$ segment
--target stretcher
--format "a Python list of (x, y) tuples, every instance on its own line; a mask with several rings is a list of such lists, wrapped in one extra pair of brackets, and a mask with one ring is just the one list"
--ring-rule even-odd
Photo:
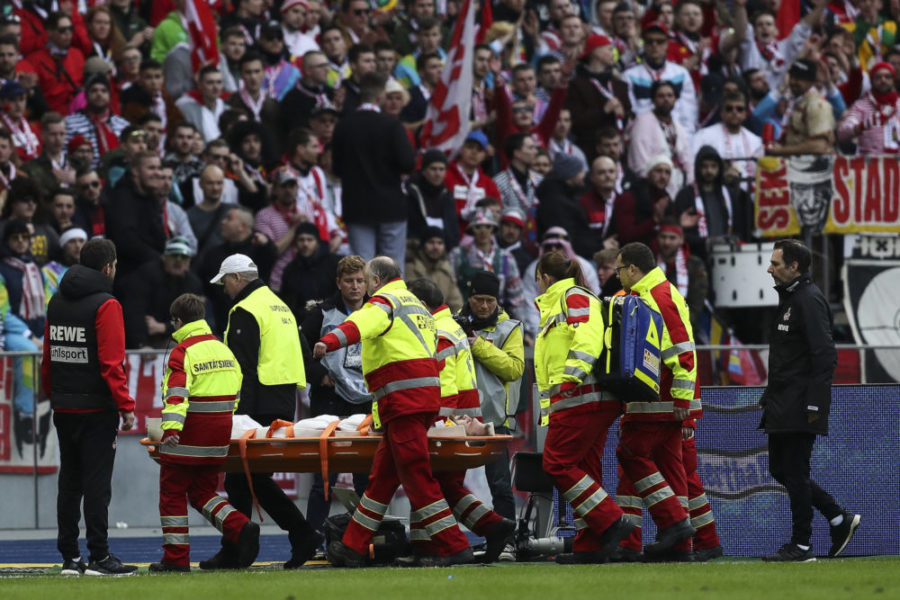
[[(266, 473), (275, 472), (294, 472), (303, 473), (324, 471), (338, 473), (370, 471), (381, 436), (375, 435), (356, 436), (279, 438), (232, 440), (223, 470), (227, 472), (238, 473), (245, 472), (242, 445), (246, 459), (246, 465), (250, 472)], [(512, 438), (509, 434), (492, 436), (428, 437), (432, 468), (435, 471), (456, 471), (483, 466), (503, 457)], [(140, 443), (147, 448), (150, 458), (159, 463), (159, 442), (144, 437)]]

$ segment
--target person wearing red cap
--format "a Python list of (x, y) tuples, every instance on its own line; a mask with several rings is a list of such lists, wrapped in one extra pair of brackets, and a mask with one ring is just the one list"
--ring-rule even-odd
[(878, 154), (900, 154), (900, 99), (894, 84), (895, 69), (888, 62), (879, 62), (869, 69), (872, 89), (856, 101), (843, 115), (838, 127), (837, 136), (839, 141), (846, 142), (857, 139), (857, 155)]
[(658, 21), (649, 25), (643, 30), (644, 52), (642, 61), (624, 72), (623, 79), (629, 84), (629, 98), (632, 110), (637, 116), (651, 111), (653, 107), (650, 89), (654, 82), (663, 81), (671, 82), (675, 90), (676, 101), (672, 115), (690, 135), (696, 130), (698, 122), (698, 104), (697, 95), (688, 71), (676, 63), (666, 60), (666, 56), (670, 30), (662, 23)]
[(631, 106), (628, 95), (628, 84), (620, 78), (614, 67), (616, 63), (615, 49), (611, 40), (604, 35), (592, 34), (588, 38), (576, 69), (576, 74), (569, 84), (565, 107), (571, 111), (572, 119), (572, 129), (575, 134), (575, 141), (584, 149), (592, 149), (597, 141), (593, 137), (597, 130), (606, 127), (614, 127), (619, 131), (623, 131), (631, 112)]

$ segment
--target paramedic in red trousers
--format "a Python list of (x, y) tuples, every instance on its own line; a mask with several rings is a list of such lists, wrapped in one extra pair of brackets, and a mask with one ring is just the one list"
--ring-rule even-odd
[(473, 555), (467, 539), (460, 529), (431, 471), (426, 431), (438, 416), (441, 389), (438, 365), (435, 357), (437, 337), (434, 319), (417, 298), (407, 290), (398, 266), (390, 257), (379, 256), (368, 262), (365, 274), (370, 300), (332, 332), (324, 336), (314, 347), (313, 356), (320, 359), (328, 352), (362, 341), (362, 366), (365, 379), (374, 399), (372, 413), (374, 427), (384, 429), (384, 435), (376, 452), (367, 490), (361, 499), (342, 540), (331, 541), (327, 549), (328, 560), (335, 566), (359, 567), (366, 565), (371, 541), (398, 486), (403, 485), (413, 511), (418, 511), (426, 531), (434, 543), (437, 555), (430, 564), (441, 566), (472, 562)]
[(257, 556), (259, 548), (259, 526), (233, 507), (227, 500), (216, 494), (219, 472), (227, 456), (231, 437), (232, 417), (241, 387), (241, 370), (232, 352), (213, 335), (205, 319), (205, 300), (195, 294), (182, 294), (172, 302), (169, 312), (174, 331), (172, 335), (177, 344), (170, 354), (162, 389), (163, 398), (162, 421), (163, 436), (160, 446), (160, 499), (159, 504), (164, 553), (162, 561), (149, 564), (150, 572), (190, 572), (190, 551), (187, 503), (199, 512), (237, 548), (237, 565), (242, 568), (249, 567)]
[[(76, 576), (84, 574), (117, 576), (134, 574), (138, 567), (123, 564), (109, 552), (107, 533), (111, 483), (120, 417), (123, 431), (131, 430), (134, 422), (134, 400), (130, 397), (124, 368), (125, 356), (124, 320), (121, 306), (112, 294), (117, 262), (115, 245), (110, 240), (94, 239), (85, 243), (80, 255), (80, 263), (69, 269), (49, 303), (45, 328), (41, 374), (43, 390), (49, 396), (54, 413), (53, 419), (59, 441), (60, 461), (57, 502), (58, 548), (64, 558), (61, 574)], [(78, 541), (82, 499), (90, 559), (87, 566), (81, 558)]]
[[(701, 415), (699, 389), (696, 385), (697, 366), (688, 309), (685, 300), (657, 265), (655, 256), (649, 246), (634, 241), (620, 249), (616, 261), (616, 273), (626, 291), (643, 298), (651, 307), (662, 315), (663, 329), (660, 347), (662, 363), (660, 378), (660, 400), (652, 402), (630, 402), (624, 397), (625, 408), (617, 454), (621, 469), (617, 494), (618, 501), (636, 525), (640, 522), (641, 504), (647, 506), (659, 531), (655, 542), (647, 545), (645, 555), (648, 560), (667, 560), (690, 561), (690, 539), (696, 532), (688, 513), (687, 483), (682, 454), (682, 423), (688, 418), (697, 418)], [(635, 532), (622, 546), (639, 553), (641, 543)]]
[(586, 289), (580, 263), (555, 250), (543, 255), (536, 266), (536, 277), (542, 293), (535, 300), (540, 313), (540, 330), (535, 341), (534, 358), (536, 377), (541, 399), (541, 424), (549, 425), (543, 453), (543, 467), (574, 511), (577, 531), (572, 553), (557, 555), (556, 562), (563, 564), (588, 564), (605, 562), (634, 527), (613, 499), (602, 487), (602, 458), (608, 430), (620, 414), (620, 402), (610, 394), (599, 390), (592, 369), (603, 348), (604, 327), (601, 302)]
[[(451, 418), (465, 425), (468, 435), (486, 435), (485, 427), (481, 421), (482, 414), (474, 362), (465, 332), (453, 317), (450, 309), (444, 302), (444, 295), (433, 281), (422, 278), (410, 282), (409, 289), (434, 316), (438, 336), (436, 357), (440, 371), (441, 391), (440, 416)], [(515, 533), (516, 521), (505, 518), (484, 506), (464, 485), (465, 469), (457, 472), (445, 472), (436, 474), (442, 493), (452, 508), (455, 517), (475, 534), (485, 538), (487, 548), (482, 562), (492, 563), (497, 561), (506, 544), (507, 538)], [(423, 548), (431, 549), (430, 538), (419, 520), (411, 513), (410, 526), (410, 539), (414, 542), (421, 541)]]
[(760, 425), (768, 436), (769, 471), (773, 478), (785, 487), (790, 500), (792, 523), (792, 538), (773, 554), (762, 558), (768, 562), (811, 562), (816, 560), (811, 545), (813, 507), (829, 521), (832, 544), (828, 553), (829, 558), (841, 555), (860, 524), (861, 516), (840, 508), (832, 496), (810, 478), (810, 458), (817, 435), (827, 435), (831, 400), (831, 385), (837, 358), (832, 335), (833, 318), (827, 299), (810, 278), (811, 251), (798, 240), (782, 240), (775, 243), (767, 272), (773, 277), (779, 297), (779, 304), (770, 336), (769, 375), (768, 384), (760, 399), (763, 415)]
[[(306, 385), (298, 326), (290, 309), (259, 279), (258, 268), (248, 256), (234, 253), (223, 261), (219, 272), (209, 283), (224, 285), (225, 293), (235, 301), (229, 313), (225, 336), (225, 342), (238, 361), (243, 376), (237, 413), (247, 415), (261, 425), (268, 426), (275, 420), (295, 421), (297, 389)], [(225, 489), (232, 504), (247, 517), (251, 516), (254, 491), (260, 505), (282, 529), (288, 532), (292, 556), (283, 566), (287, 569), (299, 568), (312, 557), (324, 538), (312, 529), (297, 506), (272, 479), (272, 473), (252, 473), (252, 492), (243, 472), (225, 475)], [(238, 549), (224, 537), (222, 548), (213, 558), (200, 562), (200, 568), (207, 570), (240, 568)]]

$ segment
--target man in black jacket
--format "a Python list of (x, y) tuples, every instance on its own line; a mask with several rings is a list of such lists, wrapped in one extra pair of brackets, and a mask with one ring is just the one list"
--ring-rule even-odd
[(589, 260), (593, 257), (594, 253), (603, 248), (603, 241), (601, 235), (590, 228), (588, 216), (578, 199), (583, 194), (584, 182), (586, 173), (581, 162), (571, 155), (558, 152), (551, 171), (538, 187), (537, 194), (540, 202), (537, 209), (537, 223), (538, 233), (541, 237), (551, 227), (561, 227), (569, 232), (573, 248), (578, 255)]
[(388, 255), (402, 266), (405, 252), (407, 219), (407, 200), (401, 188), (401, 176), (415, 168), (415, 154), (402, 124), (396, 118), (381, 113), (379, 106), (383, 102), (386, 79), (380, 73), (370, 72), (362, 76), (360, 82), (362, 104), (357, 110), (343, 117), (338, 124), (333, 137), (333, 154), (334, 172), (343, 182), (342, 199), (344, 220), (347, 225), (349, 242), (354, 252), (368, 261), (378, 255)]
[(796, 239), (776, 242), (768, 271), (775, 281), (780, 300), (774, 327), (770, 336), (769, 382), (760, 400), (764, 412), (760, 425), (769, 436), (769, 465), (771, 476), (786, 488), (790, 499), (793, 524), (791, 540), (772, 555), (763, 557), (767, 561), (811, 562), (815, 560), (810, 543), (813, 506), (829, 520), (832, 543), (829, 556), (837, 556), (846, 548), (862, 518), (843, 510), (829, 494), (810, 479), (810, 458), (816, 435), (827, 435), (833, 373), (837, 360), (832, 335), (832, 314), (826, 298), (810, 279), (808, 272), (811, 262), (811, 252)]
[[(361, 345), (355, 344), (331, 353), (318, 360), (312, 358), (311, 349), (321, 337), (329, 333), (344, 321), (349, 314), (361, 308), (368, 299), (364, 277), (365, 261), (358, 256), (347, 256), (338, 261), (336, 277), (337, 291), (328, 298), (316, 304), (308, 313), (302, 322), (304, 362), (307, 380), (310, 384), (310, 409), (312, 417), (327, 414), (344, 418), (354, 414), (367, 414), (371, 412), (372, 398), (368, 391), (361, 369)], [(324, 498), (324, 482), (320, 473), (315, 473), (307, 507), (308, 522), (314, 529), (321, 530), (330, 508), (329, 501)], [(353, 477), (355, 491), (361, 496), (368, 485), (368, 473), (355, 473)], [(329, 476), (331, 487), (335, 485), (337, 473)]]

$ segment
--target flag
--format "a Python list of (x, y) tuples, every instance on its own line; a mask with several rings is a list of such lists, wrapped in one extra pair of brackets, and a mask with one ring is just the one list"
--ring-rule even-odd
[(795, 26), (801, 19), (801, 2), (797, 1), (790, 1), (786, 2), (782, 2), (776, 15), (776, 24), (779, 33), (777, 38), (783, 39), (789, 36)]
[(196, 73), (201, 67), (209, 64), (218, 65), (219, 57), (217, 42), (217, 27), (208, 0), (184, 0), (183, 19), (187, 29), (193, 69)]
[(473, 78), (473, 63), (476, 26), (472, 0), (465, 0), (455, 26), (446, 63), (439, 81), (429, 102), (426, 115), (426, 121), (420, 138), (422, 148), (437, 148), (452, 156), (457, 153), (469, 131), (469, 117), (471, 106)]
[(481, 21), (476, 38), (476, 43), (479, 44), (483, 43), (487, 32), (493, 24), (492, 0), (482, 0), (483, 4), (482, 8)]

